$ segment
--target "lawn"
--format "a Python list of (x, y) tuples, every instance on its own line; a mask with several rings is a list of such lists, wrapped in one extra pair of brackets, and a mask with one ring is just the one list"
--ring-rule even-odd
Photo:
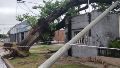
[[(32, 47), (30, 50), (31, 53), (30, 56), (23, 58), (17, 58), (10, 60), (9, 60), (12, 65), (16, 68), (38, 68), (39, 65), (43, 63), (46, 59), (50, 57), (51, 54), (46, 53), (49, 52), (48, 49), (51, 50), (57, 50), (62, 46), (58, 46), (54, 45), (56, 46), (52, 45), (43, 45), (41, 46)], [(74, 63), (66, 63), (70, 61), (63, 59), (63, 60), (67, 62), (64, 63), (58, 60), (57, 63), (56, 63), (51, 67), (54, 68), (94, 68), (92, 67), (81, 64), (77, 64), (73, 62)]]

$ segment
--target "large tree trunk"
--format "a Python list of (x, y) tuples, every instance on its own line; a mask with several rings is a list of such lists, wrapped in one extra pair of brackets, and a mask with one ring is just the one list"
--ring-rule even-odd
[[(42, 35), (48, 28), (49, 23), (50, 23), (62, 15), (68, 11), (68, 9), (79, 5), (84, 4), (88, 2), (88, 0), (65, 0), (68, 2), (60, 8), (57, 9), (48, 16), (49, 17), (44, 18), (40, 18), (38, 21), (37, 25), (33, 28), (31, 29), (28, 35), (22, 42), (18, 43), (17, 47), (14, 49), (18, 52), (15, 52), (20, 54), (18, 55), (24, 56), (28, 56), (29, 54), (29, 50), (32, 45), (39, 40), (40, 40), (41, 37), (42, 39)], [(110, 3), (112, 2), (109, 1), (117, 1), (115, 0), (90, 0), (90, 3), (99, 2), (104, 3), (102, 2), (107, 3), (111, 2)], [(64, 23), (62, 21), (63, 26), (61, 27), (64, 27)], [(26, 46), (27, 47), (22, 47), (22, 46)], [(61, 28), (60, 26), (59, 28)]]

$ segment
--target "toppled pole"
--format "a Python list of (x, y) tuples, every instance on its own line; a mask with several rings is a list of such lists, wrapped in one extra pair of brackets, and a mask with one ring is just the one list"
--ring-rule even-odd
[(53, 65), (51, 64), (54, 64), (56, 60), (60, 58), (71, 46), (70, 44), (72, 44), (79, 40), (79, 38), (80, 38), (94, 26), (96, 25), (94, 24), (96, 24), (108, 14), (110, 10), (111, 11), (114, 7), (116, 7), (119, 2), (120, 1), (117, 1), (113, 4), (100, 15), (88, 25), (80, 32), (73, 38), (62, 47), (54, 54), (42, 64), (37, 68), (49, 68)]

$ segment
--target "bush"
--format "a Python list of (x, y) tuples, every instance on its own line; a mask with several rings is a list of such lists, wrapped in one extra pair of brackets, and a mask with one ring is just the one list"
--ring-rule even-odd
[(110, 41), (110, 42), (108, 47), (111, 48), (120, 48), (120, 40), (114, 40)]

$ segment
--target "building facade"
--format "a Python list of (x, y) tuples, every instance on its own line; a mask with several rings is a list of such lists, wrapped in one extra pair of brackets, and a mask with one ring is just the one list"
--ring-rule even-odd
[(10, 42), (14, 42), (18, 43), (22, 41), (26, 36), (27, 38), (27, 35), (29, 31), (31, 28), (31, 26), (25, 21), (22, 22), (18, 24), (17, 24), (8, 31), (8, 34), (10, 38)]
[[(97, 46), (103, 47), (101, 46), (107, 46), (110, 40), (112, 40), (116, 38), (120, 37), (120, 16), (117, 14), (109, 14), (106, 16), (97, 24), (87, 33), (74, 44), (86, 45)], [(91, 15), (91, 17), (88, 16), (88, 14), (84, 14), (76, 16), (71, 19), (71, 34), (73, 38), (78, 32), (79, 32), (85, 28), (90, 22), (89, 21), (90, 18), (91, 20), (92, 21), (102, 13), (103, 12), (101, 12), (94, 11), (90, 13)]]

